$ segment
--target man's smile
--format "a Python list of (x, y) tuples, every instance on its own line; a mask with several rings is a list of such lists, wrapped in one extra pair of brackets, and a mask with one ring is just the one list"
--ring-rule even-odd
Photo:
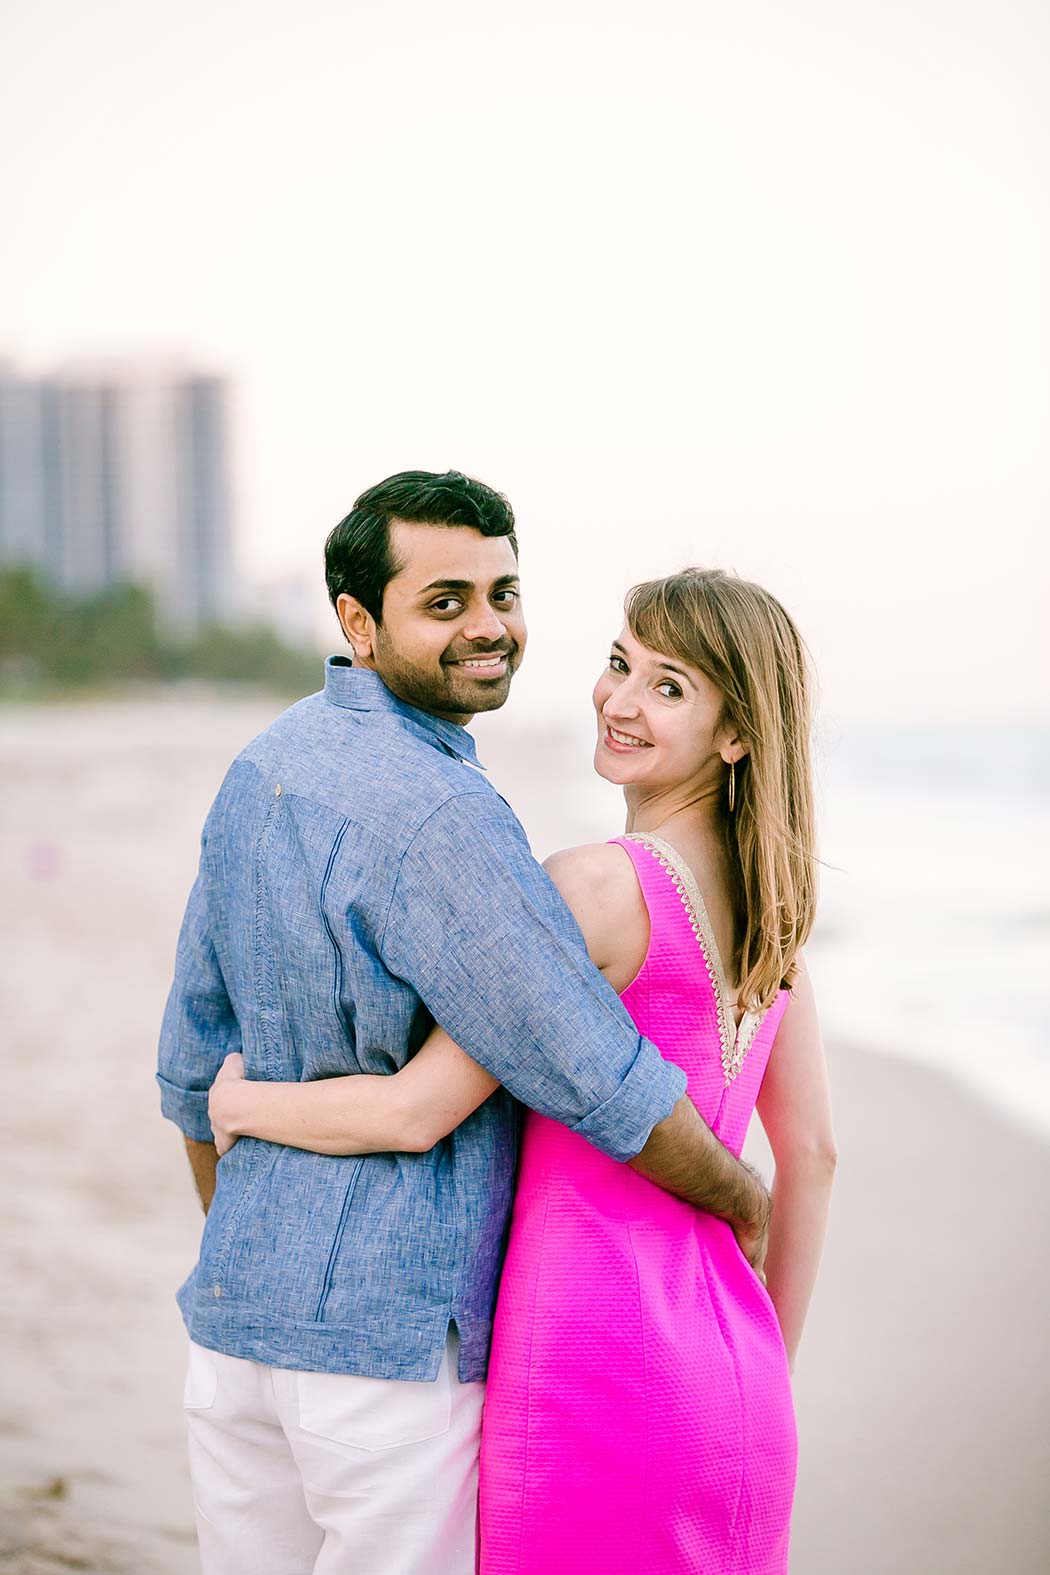
[(488, 680), (501, 678), (508, 673), (510, 661), (516, 647), (503, 650), (477, 653), (456, 658), (444, 658), (445, 667), (455, 668), (475, 679)]

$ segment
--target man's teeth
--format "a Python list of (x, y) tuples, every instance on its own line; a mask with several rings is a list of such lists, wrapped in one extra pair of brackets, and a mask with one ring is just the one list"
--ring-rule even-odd
[(614, 740), (623, 744), (630, 745), (637, 747), (646, 747), (646, 741), (621, 733), (609, 726), (609, 731), (610, 735)]
[(499, 665), (504, 659), (503, 653), (492, 658), (463, 660), (460, 664), (466, 667), (488, 667)]

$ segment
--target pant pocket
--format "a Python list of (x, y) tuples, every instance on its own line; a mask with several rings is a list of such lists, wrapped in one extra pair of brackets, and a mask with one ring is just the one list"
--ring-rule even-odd
[(189, 1410), (208, 1409), (213, 1406), (216, 1398), (218, 1382), (218, 1369), (213, 1353), (191, 1341), (189, 1348), (189, 1355), (183, 1400), (184, 1408)]
[(351, 1447), (373, 1452), (419, 1442), (439, 1436), (449, 1430), (451, 1415), (451, 1387), (447, 1357), (435, 1382), (421, 1382), (375, 1379), (343, 1374), (298, 1373), (297, 1378), (299, 1425), (304, 1432)]

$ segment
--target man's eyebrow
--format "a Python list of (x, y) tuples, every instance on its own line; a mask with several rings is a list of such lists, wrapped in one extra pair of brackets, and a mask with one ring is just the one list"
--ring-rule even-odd
[[(655, 664), (662, 669), (669, 671), (682, 678), (695, 689), (697, 688), (695, 681), (685, 670), (666, 661), (659, 661)], [(617, 640), (612, 640), (612, 648), (626, 658), (628, 653), (622, 643)]]
[[(422, 596), (431, 593), (436, 590), (467, 592), (475, 590), (475, 582), (463, 579), (446, 578), (433, 581), (421, 588), (418, 594)], [(519, 576), (515, 574), (507, 574), (497, 578), (492, 584), (497, 587), (518, 584)]]
[(449, 579), (436, 580), (421, 588), (418, 594), (423, 595), (438, 589), (445, 590), (470, 591), (474, 589), (474, 582), (462, 579)]

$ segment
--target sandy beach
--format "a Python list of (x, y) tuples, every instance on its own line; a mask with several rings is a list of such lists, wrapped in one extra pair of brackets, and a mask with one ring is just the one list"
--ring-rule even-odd
[[(9, 1090), (0, 1114), (6, 1175), (2, 1204), (6, 1267), (0, 1301), (4, 1357), (0, 1415), (0, 1571), (39, 1575), (71, 1570), (188, 1575), (197, 1568), (180, 1408), (185, 1343), (173, 1293), (193, 1262), (201, 1222), (178, 1132), (161, 1121), (153, 1077), (156, 1037), (202, 818), (231, 757), (280, 707), (280, 701), (182, 693), (142, 699), (0, 710), (0, 879), (3, 888), (0, 1023)], [(801, 1459), (792, 1575), (1041, 1575), (1050, 1561), (1048, 1417), (1050, 1410), (1050, 1273), (1042, 1218), (1050, 1195), (1050, 1147), (935, 1071), (867, 1048), (858, 1037), (829, 1045), (841, 1158), (831, 1237), (796, 1377)], [(511, 723), (492, 767), (539, 849), (617, 829), (571, 824), (571, 801), (556, 804)]]

